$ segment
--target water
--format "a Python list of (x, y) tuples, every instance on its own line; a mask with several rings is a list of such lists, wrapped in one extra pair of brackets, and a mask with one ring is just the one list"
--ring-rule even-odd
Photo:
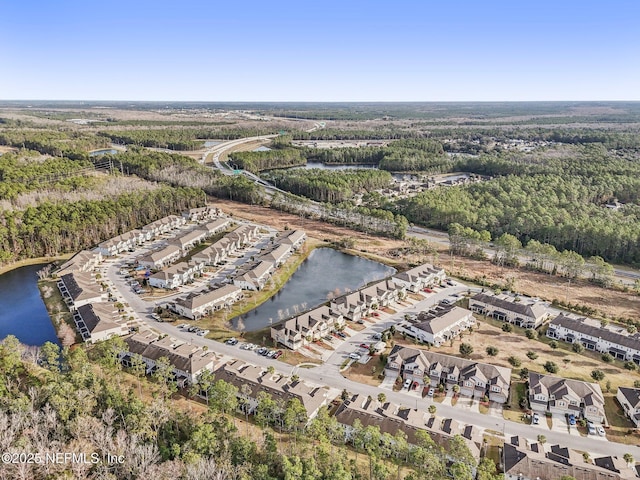
[(271, 151), (272, 149), (265, 146), (260, 146), (253, 150), (254, 152), (258, 152)]
[(393, 268), (376, 262), (352, 255), (348, 255), (330, 248), (320, 248), (313, 251), (276, 295), (261, 305), (242, 316), (232, 319), (231, 324), (237, 330), (255, 331), (270, 325), (270, 319), (275, 323), (295, 315), (299, 312), (308, 310), (328, 301), (330, 294), (337, 296), (348, 291), (353, 291), (371, 282), (385, 278), (396, 272)]
[(89, 153), (89, 157), (94, 157), (103, 155), (108, 154), (114, 155), (118, 153), (118, 150), (114, 149), (102, 149), (100, 150), (96, 150)]
[(307, 162), (306, 166), (294, 167), (293, 168), (311, 169), (315, 168), (319, 169), (334, 170), (375, 169), (378, 169), (378, 166), (374, 164), (346, 164), (342, 165), (326, 164), (319, 162)]
[(36, 272), (41, 269), (43, 265), (31, 265), (16, 269), (0, 275), (0, 339), (4, 339), (9, 334), (16, 336), (22, 343), (28, 345), (39, 346), (48, 341), (59, 344), (56, 333), (38, 289)]
[(223, 143), (220, 141), (205, 141), (204, 143), (204, 147), (207, 148), (215, 146), (221, 144), (219, 143)]

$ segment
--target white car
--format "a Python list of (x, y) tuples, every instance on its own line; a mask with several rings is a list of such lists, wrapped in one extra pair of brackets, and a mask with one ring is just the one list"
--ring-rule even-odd
[(534, 425), (538, 425), (539, 423), (539, 417), (538, 413), (534, 413), (532, 417), (532, 424)]
[(407, 389), (409, 388), (411, 384), (411, 380), (410, 379), (406, 379), (403, 385), (403, 389)]
[(349, 358), (355, 360), (359, 360), (361, 357), (362, 356), (354, 352), (349, 354)]
[(596, 429), (594, 424), (590, 422), (588, 422), (587, 426), (588, 430), (588, 434), (592, 435), (596, 435)]
[(605, 436), (606, 433), (604, 429), (601, 425), (598, 425), (596, 428), (597, 433), (601, 436)]

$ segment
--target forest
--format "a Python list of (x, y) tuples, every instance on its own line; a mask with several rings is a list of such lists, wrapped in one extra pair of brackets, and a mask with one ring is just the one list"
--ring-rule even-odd
[(279, 188), (322, 202), (339, 203), (350, 199), (356, 194), (386, 187), (391, 183), (392, 177), (388, 172), (373, 169), (342, 171), (333, 171), (318, 169), (296, 169), (285, 171), (273, 171), (264, 177)]
[[(427, 434), (419, 435), (417, 445), (408, 444), (403, 433), (382, 433), (378, 427), (355, 424), (351, 435), (323, 408), (310, 423), (303, 405), (296, 399), (283, 402), (264, 393), (259, 394), (258, 415), (246, 417), (237, 387), (220, 380), (214, 381), (209, 371), (201, 375), (199, 388), (179, 392), (193, 399), (201, 392), (207, 400), (189, 405), (176, 401), (172, 367), (166, 358), (158, 358), (156, 372), (148, 377), (139, 358), (132, 357), (132, 367), (125, 372), (115, 356), (123, 349), (123, 340), (116, 338), (103, 342), (90, 349), (81, 346), (70, 351), (48, 342), (38, 349), (26, 348), (11, 335), (0, 342), (0, 413), (3, 453), (17, 454), (27, 452), (45, 454), (59, 451), (82, 452), (98, 461), (53, 464), (23, 463), (5, 463), (0, 472), (0, 479), (33, 478), (110, 478), (122, 480), (198, 480), (205, 479), (232, 480), (386, 480), (439, 480), (452, 475), (461, 480), (472, 480), (471, 469), (477, 467), (480, 480), (497, 480), (495, 463), (485, 457), (478, 465), (460, 436), (451, 437), (446, 451)], [(122, 456), (122, 463), (106, 463), (106, 454)]]

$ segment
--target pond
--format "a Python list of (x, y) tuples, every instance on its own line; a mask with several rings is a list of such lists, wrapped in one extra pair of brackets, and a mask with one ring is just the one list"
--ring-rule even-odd
[(299, 267), (286, 284), (272, 297), (263, 304), (243, 315), (232, 319), (231, 323), (234, 329), (239, 330), (253, 331), (258, 330), (307, 310), (311, 309), (327, 301), (332, 297), (356, 290), (367, 284), (388, 277), (397, 271), (393, 268), (370, 260), (340, 252), (330, 248), (320, 248), (313, 251), (309, 256)]
[(99, 150), (96, 150), (88, 153), (90, 157), (94, 157), (109, 154), (114, 155), (118, 153), (118, 150), (114, 149), (103, 149)]
[(38, 279), (36, 272), (41, 269), (44, 265), (31, 265), (16, 269), (0, 275), (0, 339), (4, 339), (9, 334), (16, 336), (23, 344), (35, 346), (39, 346), (48, 341), (55, 343), (59, 343), (53, 326), (39, 291), (37, 284)]
[(327, 164), (319, 162), (307, 162), (306, 165), (298, 167), (293, 167), (291, 168), (304, 169), (312, 169), (339, 170), (346, 170), (369, 169), (378, 169), (378, 166), (374, 164)]

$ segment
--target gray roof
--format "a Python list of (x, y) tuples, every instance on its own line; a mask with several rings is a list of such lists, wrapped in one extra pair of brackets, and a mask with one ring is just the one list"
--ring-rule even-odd
[(480, 293), (471, 298), (475, 301), (484, 303), (505, 310), (529, 317), (537, 319), (547, 314), (547, 310), (544, 304), (538, 301), (531, 302), (526, 300), (526, 297), (520, 297), (520, 301), (516, 302), (514, 297), (504, 298), (497, 296)]
[(415, 327), (434, 335), (451, 326), (470, 315), (471, 311), (455, 306), (449, 306), (445, 307), (432, 309), (428, 312), (423, 312), (419, 314)]
[(640, 389), (625, 387), (618, 387), (618, 392), (620, 392), (633, 408), (640, 408)]
[(640, 351), (640, 335), (627, 335), (615, 332), (609, 329), (595, 326), (585, 322), (589, 320), (583, 317), (578, 319), (562, 314), (560, 314), (550, 322), (549, 327), (552, 328), (557, 326), (572, 330), (578, 333), (597, 338), (601, 338), (612, 343), (631, 348)]

